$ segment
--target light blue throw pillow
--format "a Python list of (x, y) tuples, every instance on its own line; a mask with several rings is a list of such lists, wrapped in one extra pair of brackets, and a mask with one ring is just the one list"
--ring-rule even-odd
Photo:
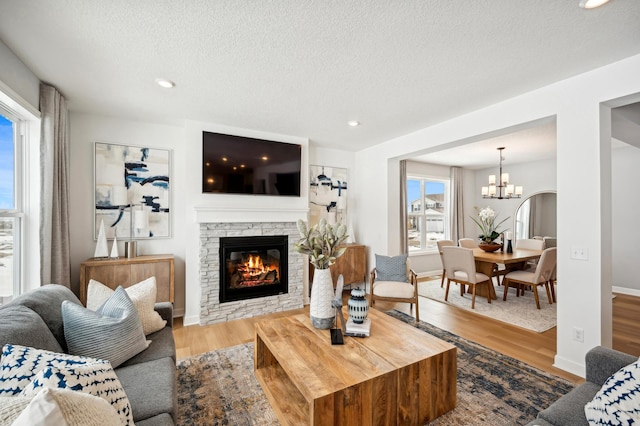
[(381, 281), (393, 281), (408, 282), (407, 271), (407, 254), (391, 257), (376, 254), (376, 280)]
[(136, 308), (124, 289), (120, 286), (95, 312), (76, 304), (65, 301), (62, 304), (62, 311), (64, 331), (69, 353), (72, 354), (108, 360), (114, 368), (147, 348), (148, 346)]
[(587, 420), (590, 425), (621, 425), (640, 424), (640, 360), (621, 369), (609, 378), (598, 392), (592, 401), (586, 404), (584, 409)]

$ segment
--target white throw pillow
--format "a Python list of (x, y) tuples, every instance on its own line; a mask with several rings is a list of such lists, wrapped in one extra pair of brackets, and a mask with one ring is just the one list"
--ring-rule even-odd
[(103, 399), (89, 394), (63, 389), (44, 388), (40, 390), (18, 417), (11, 426), (121, 426), (122, 422), (114, 408)]
[(640, 423), (640, 360), (639, 360), (619, 370), (610, 377), (607, 380), (591, 402), (586, 404), (584, 409), (587, 420), (590, 425), (626, 425), (636, 423)]
[[(157, 286), (155, 277), (151, 277), (136, 284), (125, 289), (125, 290), (135, 306), (142, 323), (144, 335), (148, 335), (160, 330), (165, 327), (166, 321), (154, 310), (157, 294)], [(87, 294), (87, 308), (96, 311), (114, 292), (114, 290), (95, 280), (91, 279), (88, 285)]]

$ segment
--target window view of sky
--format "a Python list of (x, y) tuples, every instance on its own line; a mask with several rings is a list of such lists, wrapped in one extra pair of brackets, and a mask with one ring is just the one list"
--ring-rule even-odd
[(0, 114), (0, 209), (14, 209), (14, 156), (13, 133), (13, 123)]
[[(421, 199), (420, 188), (420, 181), (418, 180), (409, 179), (407, 182), (407, 197), (408, 209), (412, 202)], [(435, 194), (444, 193), (444, 183), (440, 182), (426, 182), (426, 186), (425, 191), (426, 194)]]

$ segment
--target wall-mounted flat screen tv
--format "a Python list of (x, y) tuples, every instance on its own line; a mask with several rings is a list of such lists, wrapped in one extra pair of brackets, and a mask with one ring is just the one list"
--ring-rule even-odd
[(281, 196), (300, 196), (300, 186), (302, 155), (302, 145), (203, 131), (202, 156), (203, 160), (202, 169), (202, 193), (237, 194), (251, 194)]

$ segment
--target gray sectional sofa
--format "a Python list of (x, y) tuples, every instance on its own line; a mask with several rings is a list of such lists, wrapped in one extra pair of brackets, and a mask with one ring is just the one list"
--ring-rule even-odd
[(547, 426), (551, 425), (562, 426), (575, 426), (588, 425), (584, 409), (585, 405), (592, 400), (610, 376), (622, 368), (636, 361), (639, 358), (608, 348), (597, 346), (589, 351), (585, 356), (586, 368), (586, 381), (559, 399), (550, 406), (539, 413), (534, 421), (530, 422), (527, 426)]
[[(155, 304), (155, 309), (168, 324), (163, 329), (146, 337), (153, 342), (148, 348), (119, 366), (115, 371), (126, 393), (131, 405), (134, 421), (137, 426), (167, 426), (175, 424), (177, 400), (176, 361), (175, 344), (172, 331), (172, 305), (168, 302)], [(9, 343), (57, 352), (66, 352), (67, 347), (64, 335), (61, 308), (62, 300), (68, 300), (74, 303), (81, 304), (73, 292), (64, 286), (53, 284), (49, 284), (21, 295), (6, 305), (0, 307), (0, 348)]]

